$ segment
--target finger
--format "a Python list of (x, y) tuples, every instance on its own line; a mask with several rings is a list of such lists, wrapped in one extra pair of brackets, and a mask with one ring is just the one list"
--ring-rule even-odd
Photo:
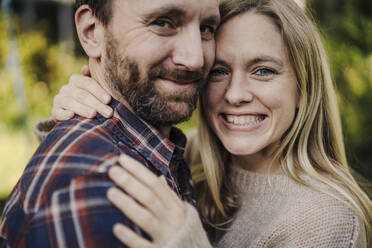
[(90, 77), (84, 76), (77, 74), (75, 74), (70, 77), (69, 84), (70, 84), (75, 87), (78, 88), (85, 90), (89, 92), (103, 103), (108, 104), (111, 100), (111, 96), (99, 85), (97, 81), (96, 81)]
[(113, 232), (116, 237), (123, 243), (128, 246), (132, 248), (137, 248), (141, 247), (146, 248), (151, 248), (152, 244), (147, 240), (140, 236), (129, 228), (122, 224), (115, 224), (113, 228)]
[(110, 178), (119, 186), (123, 189), (131, 196), (141, 204), (153, 214), (156, 216), (158, 212), (162, 211), (164, 208), (163, 204), (155, 193), (149, 188), (123, 169), (117, 166), (113, 166), (115, 167), (110, 168), (108, 172)]
[(85, 76), (91, 77), (89, 76), (91, 76), (89, 66), (87, 65), (83, 65), (81, 69), (82, 74)]
[(58, 109), (59, 108), (71, 111), (80, 116), (87, 118), (94, 118), (96, 115), (96, 111), (92, 108), (81, 103), (77, 101), (73, 98), (71, 98), (63, 96), (56, 96), (55, 99), (54, 108)]
[(147, 168), (141, 164), (139, 162), (124, 154), (120, 156), (120, 164), (132, 175), (149, 188), (153, 190), (160, 199), (165, 203), (169, 202), (170, 199), (174, 199), (170, 202), (180, 201), (177, 195), (170, 189), (168, 185), (164, 185), (155, 174), (154, 174)]
[[(69, 84), (62, 87), (59, 94), (55, 96), (54, 107), (61, 107), (72, 111), (76, 113), (80, 111), (84, 111), (84, 117), (93, 118), (97, 111), (102, 115), (107, 118), (111, 117), (113, 115), (113, 111), (110, 107), (103, 103), (88, 91), (85, 89), (80, 88), (73, 84)], [(67, 105), (71, 98), (76, 102), (82, 104)], [(84, 107), (91, 107), (91, 113), (86, 112)], [(69, 108), (71, 105), (72, 109)]]
[(166, 179), (164, 175), (161, 175), (159, 178), (164, 185), (168, 186), (167, 180)]
[[(126, 170), (127, 170), (135, 177), (140, 180), (150, 188), (157, 196), (160, 201), (159, 205), (155, 203), (150, 205), (153, 212), (158, 218), (163, 220), (166, 218), (173, 222), (174, 219), (184, 215), (185, 211), (185, 206), (183, 202), (175, 192), (170, 188), (164, 175), (157, 177), (153, 173), (138, 162), (130, 157), (123, 154), (120, 162)], [(150, 203), (152, 199), (148, 199)]]
[[(104, 104), (98, 99), (89, 92), (85, 90), (79, 89), (81, 88), (77, 88), (71, 93), (74, 99), (79, 102), (83, 105), (90, 107), (92, 111), (95, 111), (99, 113), (103, 116), (107, 118), (111, 117), (113, 113), (113, 112), (112, 108)], [(78, 111), (78, 109), (70, 109), (73, 111)]]
[(158, 185), (162, 185), (158, 179), (158, 177), (147, 168), (139, 162), (136, 160), (125, 154), (121, 154), (119, 161), (122, 166), (123, 167), (141, 182), (151, 188)]
[[(115, 166), (109, 169), (109, 177), (116, 183), (150, 212), (158, 221), (159, 228), (155, 228), (150, 234), (155, 234), (151, 237), (155, 237), (163, 236), (161, 232), (164, 228), (178, 228), (183, 223), (185, 212), (185, 206), (175, 193), (171, 190), (164, 180), (159, 178), (150, 172), (151, 176), (156, 180), (158, 185), (150, 187), (137, 179), (143, 175), (139, 175), (138, 171), (135, 172), (137, 177), (118, 166)], [(140, 164), (136, 167), (141, 167), (146, 171), (148, 170)]]
[(107, 198), (128, 218), (135, 224), (138, 226), (152, 237), (156, 237), (157, 233), (159, 229), (158, 224), (158, 220), (154, 217), (150, 211), (143, 207), (139, 204), (132, 198), (126, 194), (119, 190), (115, 188), (110, 188), (107, 192)]
[(52, 112), (52, 116), (55, 120), (60, 121), (64, 121), (72, 119), (74, 117), (74, 113), (72, 111), (61, 109), (63, 108), (58, 108), (54, 109), (53, 107)]

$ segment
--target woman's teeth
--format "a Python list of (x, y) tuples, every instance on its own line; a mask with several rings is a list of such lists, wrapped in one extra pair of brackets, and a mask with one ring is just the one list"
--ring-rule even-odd
[(248, 125), (253, 125), (257, 124), (265, 119), (265, 116), (263, 115), (242, 115), (238, 116), (234, 115), (225, 115), (225, 119), (228, 120), (226, 121), (235, 125), (245, 126)]

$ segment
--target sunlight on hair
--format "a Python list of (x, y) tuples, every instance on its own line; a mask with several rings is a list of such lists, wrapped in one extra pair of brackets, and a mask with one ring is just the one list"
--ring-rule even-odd
[(303, 9), (305, 9), (306, 5), (306, 0), (293, 0)]

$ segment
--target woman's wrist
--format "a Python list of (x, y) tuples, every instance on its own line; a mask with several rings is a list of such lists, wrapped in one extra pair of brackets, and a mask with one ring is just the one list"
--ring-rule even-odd
[(188, 203), (184, 202), (185, 206), (185, 220), (181, 228), (161, 247), (168, 248), (181, 248), (185, 247), (190, 248), (205, 248), (212, 247), (209, 241), (206, 233), (201, 222), (199, 215), (197, 211), (193, 206)]

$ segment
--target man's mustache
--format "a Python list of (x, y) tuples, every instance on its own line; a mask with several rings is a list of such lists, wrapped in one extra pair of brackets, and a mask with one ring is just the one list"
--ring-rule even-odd
[(204, 81), (206, 80), (206, 73), (202, 70), (192, 71), (176, 69), (172, 69), (172, 70), (165, 68), (161, 66), (160, 68), (159, 66), (154, 68), (149, 72), (149, 77), (150, 79), (161, 78), (168, 79), (181, 82), (188, 83), (192, 82), (193, 83), (199, 83), (201, 80)]

